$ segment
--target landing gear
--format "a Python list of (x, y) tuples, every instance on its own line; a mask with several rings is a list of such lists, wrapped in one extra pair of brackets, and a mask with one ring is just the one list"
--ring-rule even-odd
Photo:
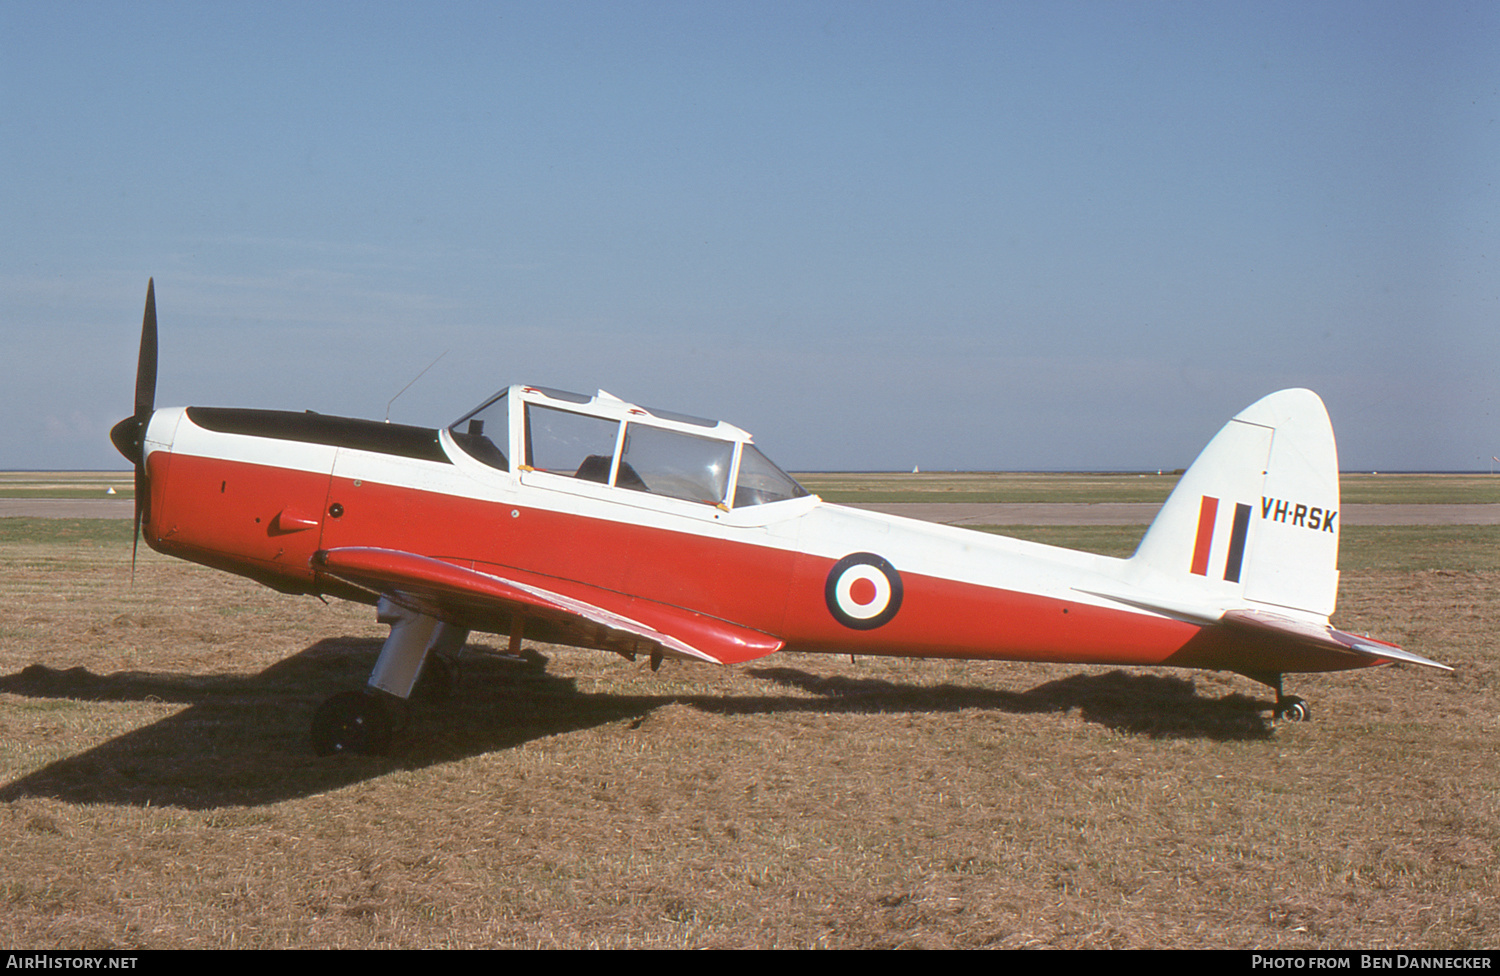
[(390, 708), (374, 694), (363, 691), (349, 691), (332, 696), (319, 707), (313, 719), (311, 735), (314, 752), (320, 756), (348, 753), (371, 755), (383, 754), (389, 749), (395, 726)]
[(455, 669), (447, 660), (434, 653), (430, 654), (412, 691), (411, 699), (429, 703), (439, 703), (447, 701), (452, 696), (455, 677)]
[(1279, 673), (1261, 673), (1239, 672), (1252, 679), (1267, 685), (1276, 692), (1276, 702), (1273, 712), (1273, 722), (1302, 722), (1309, 721), (1311, 717), (1310, 706), (1299, 696), (1283, 694), (1283, 675)]
[(382, 598), (377, 605), (377, 619), (392, 626), (365, 690), (340, 693), (328, 699), (315, 713), (311, 733), (313, 749), (320, 756), (348, 753), (372, 755), (387, 752), (398, 729), (406, 724), (408, 702), (415, 696), (440, 701), (451, 692), (454, 676), (450, 658), (456, 658), (467, 639), (468, 631)]

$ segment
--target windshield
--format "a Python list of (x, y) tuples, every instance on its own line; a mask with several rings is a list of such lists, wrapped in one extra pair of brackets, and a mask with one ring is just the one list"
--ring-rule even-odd
[(769, 503), (806, 496), (810, 493), (772, 462), (753, 445), (746, 443), (743, 449), (734, 495), (734, 504), (736, 508)]
[(450, 426), (449, 430), (458, 446), (476, 460), (501, 470), (510, 470), (505, 450), (509, 435), (508, 390), (501, 392)]

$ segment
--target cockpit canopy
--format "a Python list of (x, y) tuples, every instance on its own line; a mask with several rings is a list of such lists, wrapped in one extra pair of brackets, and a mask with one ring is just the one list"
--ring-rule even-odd
[(726, 423), (632, 405), (603, 391), (591, 396), (541, 387), (513, 386), (495, 395), (448, 428), (456, 444), (473, 459), (500, 470), (512, 471), (511, 458), (525, 458), (516, 468), (520, 472), (538, 471), (619, 488), (723, 507), (741, 508), (806, 496), (808, 492), (754, 447), (747, 433)]

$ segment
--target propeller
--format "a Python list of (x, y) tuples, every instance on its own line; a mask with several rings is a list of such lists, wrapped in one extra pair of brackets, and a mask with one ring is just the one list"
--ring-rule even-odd
[(132, 554), (132, 580), (134, 572), (141, 526), (150, 521), (150, 486), (145, 464), (144, 439), (153, 412), (157, 369), (157, 327), (154, 294), (154, 279), (149, 279), (143, 320), (137, 374), (133, 415), (122, 420), (111, 429), (110, 438), (117, 450), (134, 464), (135, 503)]

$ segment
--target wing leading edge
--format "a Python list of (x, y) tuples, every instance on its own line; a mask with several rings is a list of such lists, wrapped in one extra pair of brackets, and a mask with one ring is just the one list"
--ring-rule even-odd
[(346, 547), (317, 552), (313, 561), (315, 571), (430, 615), (478, 630), (506, 632), (517, 618), (537, 623), (569, 643), (632, 655), (653, 653), (710, 663), (735, 664), (772, 654), (785, 645), (779, 638), (684, 609), (561, 580), (554, 583), (581, 592), (575, 596), (522, 579), (523, 573), (502, 575), (407, 552), (369, 547)]

